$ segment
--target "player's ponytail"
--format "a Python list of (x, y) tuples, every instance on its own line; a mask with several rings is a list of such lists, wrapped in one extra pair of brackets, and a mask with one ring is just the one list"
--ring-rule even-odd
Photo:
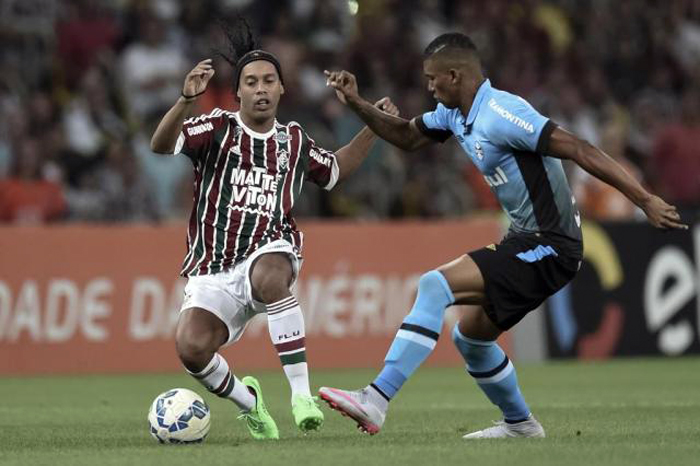
[(225, 53), (219, 50), (215, 49), (214, 54), (226, 60), (234, 69), (233, 94), (237, 94), (240, 76), (243, 67), (252, 61), (263, 60), (270, 62), (275, 66), (280, 80), (283, 84), (282, 70), (278, 59), (271, 53), (258, 49), (258, 43), (252, 32), (251, 27), (243, 16), (237, 14), (233, 21), (232, 25), (219, 20), (219, 24), (228, 41), (228, 51)]
[(250, 26), (246, 19), (237, 13), (232, 23), (228, 23), (222, 20), (218, 20), (219, 25), (227, 40), (227, 49), (225, 52), (218, 49), (214, 49), (214, 54), (226, 60), (231, 66), (235, 68), (239, 59), (249, 52), (256, 49), (258, 45), (257, 41), (253, 34)]

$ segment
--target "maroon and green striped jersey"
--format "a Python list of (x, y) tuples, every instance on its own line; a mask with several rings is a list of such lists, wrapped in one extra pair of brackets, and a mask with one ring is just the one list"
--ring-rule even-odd
[(301, 255), (303, 236), (292, 219), (291, 211), (307, 179), (328, 190), (336, 184), (339, 171), (335, 154), (318, 147), (296, 121), (285, 125), (276, 122), (268, 133), (258, 133), (245, 126), (238, 113), (216, 109), (209, 114), (185, 120), (174, 153), (182, 153), (190, 158), (194, 167), (194, 200), (187, 233), (187, 251), (181, 271), (183, 276), (212, 274), (223, 270), (243, 260), (263, 245), (282, 238), (293, 245), (297, 254)]

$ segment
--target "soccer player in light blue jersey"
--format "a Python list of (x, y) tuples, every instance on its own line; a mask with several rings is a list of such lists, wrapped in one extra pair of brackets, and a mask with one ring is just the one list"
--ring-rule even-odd
[(433, 350), (442, 329), (445, 309), (454, 303), (479, 305), (462, 317), (452, 332), (452, 340), (465, 361), (467, 370), (488, 398), (502, 411), (503, 421), (485, 429), (467, 434), (463, 438), (545, 437), (544, 428), (533, 416), (520, 391), (514, 367), (496, 341), (499, 335), (519, 322), (524, 316), (573, 279), (581, 264), (583, 249), (580, 216), (563, 170), (561, 159), (571, 160), (593, 175), (615, 187), (644, 211), (653, 226), (663, 229), (686, 229), (675, 208), (647, 191), (615, 161), (599, 149), (559, 127), (520, 97), (495, 88), (484, 77), (476, 48), (469, 37), (457, 32), (438, 36), (425, 50), (424, 71), (430, 91), (438, 103), (434, 110), (409, 120), (383, 113), (359, 95), (355, 77), (347, 71), (327, 72), (328, 84), (334, 88), (340, 100), (348, 106), (379, 136), (402, 149), (412, 151), (436, 141), (442, 142), (454, 135), (468, 157), (481, 171), (511, 222), (508, 233), (501, 242), (466, 254), (421, 276), (416, 301), (403, 322), (385, 358), (385, 366), (373, 382), (361, 390), (351, 391), (322, 387), (319, 395), (334, 408), (353, 418), (361, 430), (375, 435), (383, 425), (390, 400)]

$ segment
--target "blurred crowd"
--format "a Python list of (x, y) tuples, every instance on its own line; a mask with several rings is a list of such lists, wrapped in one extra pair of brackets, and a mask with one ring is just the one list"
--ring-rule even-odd
[[(151, 154), (148, 141), (158, 121), (179, 96), (185, 74), (202, 58), (215, 58), (216, 74), (194, 113), (205, 113), (216, 107), (234, 110), (231, 67), (214, 53), (227, 47), (219, 26), (241, 12), (251, 21), (263, 47), (280, 57), (286, 87), (278, 119), (298, 121), (322, 148), (335, 149), (349, 141), (362, 125), (326, 88), (323, 70), (345, 68), (356, 74), (362, 95), (371, 100), (390, 95), (407, 118), (435, 108), (422, 73), (422, 50), (437, 34), (455, 30), (470, 34), (480, 50), (487, 75), (495, 86), (523, 96), (554, 121), (605, 150), (648, 187), (689, 213), (700, 207), (700, 77), (700, 1), (688, 0), (520, 0), (201, 0), (1, 0), (0, 11), (0, 222), (31, 223), (54, 221), (164, 221), (185, 219), (192, 203), (192, 166), (188, 158)], [(379, 142), (356, 175), (328, 194), (308, 184), (297, 206), (297, 216), (365, 218), (452, 217), (499, 208), (484, 181), (455, 143), (449, 142), (409, 154)], [(630, 219), (641, 213), (621, 195), (576, 167), (566, 169), (583, 214), (597, 219)]]

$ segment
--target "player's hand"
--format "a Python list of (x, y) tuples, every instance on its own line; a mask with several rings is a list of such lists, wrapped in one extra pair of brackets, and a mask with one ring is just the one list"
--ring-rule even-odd
[(682, 223), (676, 207), (668, 204), (658, 196), (652, 195), (642, 208), (647, 216), (650, 223), (655, 227), (668, 230), (669, 229), (688, 229), (688, 225)]
[(339, 100), (344, 104), (352, 103), (359, 99), (359, 92), (355, 76), (351, 73), (344, 70), (331, 72), (325, 69), (324, 73), (327, 78), (327, 86), (333, 87)]
[(205, 91), (208, 83), (215, 73), (215, 71), (212, 66), (212, 59), (206, 59), (199, 62), (186, 76), (182, 92), (186, 96), (193, 96), (201, 93)]
[(374, 106), (386, 113), (392, 116), (396, 116), (398, 117), (400, 113), (399, 110), (389, 97), (384, 97), (375, 103)]

